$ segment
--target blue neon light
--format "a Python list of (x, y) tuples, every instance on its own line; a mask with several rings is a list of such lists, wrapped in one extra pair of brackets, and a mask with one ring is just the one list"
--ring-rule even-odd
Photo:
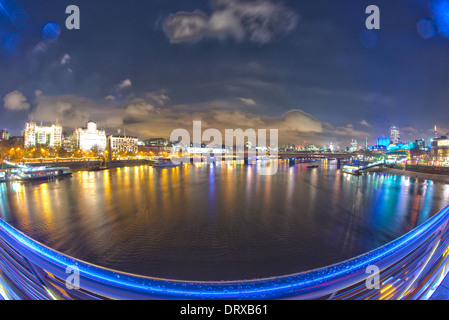
[(29, 260), (36, 265), (60, 278), (66, 277), (65, 271), (67, 266), (74, 265), (79, 268), (84, 290), (99, 291), (105, 296), (118, 299), (128, 297), (140, 299), (151, 298), (192, 299), (272, 299), (288, 297), (294, 297), (300, 294), (314, 294), (314, 290), (326, 288), (334, 279), (341, 279), (351, 275), (354, 282), (354, 275), (362, 280), (366, 277), (365, 271), (367, 266), (375, 264), (380, 267), (390, 257), (396, 254), (407, 252), (425, 236), (429, 236), (449, 218), (449, 208), (446, 208), (418, 228), (396, 240), (376, 250), (342, 263), (308, 272), (270, 278), (240, 281), (216, 282), (180, 281), (145, 277), (123, 273), (85, 263), (67, 256), (36, 242), (12, 227), (0, 219), (0, 234), (2, 238), (14, 247)]

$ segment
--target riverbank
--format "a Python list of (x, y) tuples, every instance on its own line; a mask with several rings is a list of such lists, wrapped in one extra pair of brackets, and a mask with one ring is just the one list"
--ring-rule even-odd
[(58, 167), (67, 167), (74, 171), (93, 171), (104, 170), (114, 168), (133, 166), (146, 165), (150, 164), (151, 160), (137, 159), (135, 160), (113, 160), (111, 163), (102, 161), (65, 161), (53, 162), (31, 163), (27, 163), (28, 166), (37, 167), (35, 166)]
[(447, 175), (427, 173), (413, 171), (397, 169), (386, 167), (382, 167), (384, 168), (374, 168), (366, 171), (369, 172), (382, 173), (386, 174), (401, 175), (406, 176), (412, 178), (427, 180), (431, 180), (445, 183), (449, 184), (449, 176)]

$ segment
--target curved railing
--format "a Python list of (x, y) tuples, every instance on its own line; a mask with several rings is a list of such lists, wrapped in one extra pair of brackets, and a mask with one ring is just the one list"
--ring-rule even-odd
[[(448, 230), (449, 206), (420, 226), (394, 241), (371, 252), (335, 265), (302, 273), (278, 277), (243, 281), (221, 282), (209, 282), (177, 281), (145, 277), (123, 273), (85, 263), (51, 249), (33, 240), (0, 219), (0, 295), (9, 299), (143, 299), (226, 299), (230, 300), (243, 299), (248, 300), (265, 299), (428, 299), (448, 272), (449, 234)], [(69, 278), (79, 275), (79, 283), (71, 282)], [(370, 274), (370, 269), (379, 270), (379, 274)]]

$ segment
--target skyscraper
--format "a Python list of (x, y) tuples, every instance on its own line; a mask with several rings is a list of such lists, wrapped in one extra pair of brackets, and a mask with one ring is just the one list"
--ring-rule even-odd
[(396, 126), (391, 126), (390, 129), (390, 140), (392, 144), (395, 144), (400, 143), (400, 131), (398, 127)]

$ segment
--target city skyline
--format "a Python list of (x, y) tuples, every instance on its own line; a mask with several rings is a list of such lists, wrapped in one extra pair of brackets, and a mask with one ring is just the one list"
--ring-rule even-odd
[[(374, 147), (384, 145), (384, 143), (379, 143), (380, 140), (388, 140), (390, 145), (394, 145), (404, 143), (406, 144), (410, 142), (413, 143), (420, 140), (429, 145), (434, 140), (442, 137), (449, 136), (449, 131), (441, 135), (436, 125), (433, 128), (433, 132), (434, 136), (428, 138), (415, 136), (406, 141), (401, 138), (400, 128), (391, 124), (387, 131), (386, 131), (378, 137), (374, 137), (370, 139), (372, 143), (368, 143), (368, 138), (363, 139), (364, 145), (360, 145), (358, 149), (362, 149), (368, 147)], [(52, 122), (50, 121), (36, 121), (31, 119), (25, 123), (25, 125), (19, 135), (11, 135), (11, 132), (5, 127), (0, 131), (8, 133), (8, 137), (18, 137), (23, 136), (26, 142), (27, 127), (30, 123), (34, 123), (36, 127), (41, 127), (45, 130), (49, 130), (56, 126), (61, 127), (60, 131), (61, 141), (76, 134), (77, 131), (85, 129), (89, 127), (89, 123), (94, 123), (97, 128), (97, 121), (89, 120), (84, 123), (84, 124), (76, 126), (75, 129), (64, 130), (64, 124), (59, 123), (59, 121)], [(343, 141), (341, 145), (334, 146), (334, 141), (329, 141), (321, 145), (311, 142), (303, 141), (302, 144), (299, 140), (296, 144), (291, 141), (282, 143), (278, 146), (280, 147), (293, 146), (298, 149), (316, 145), (316, 147), (325, 146), (333, 149), (334, 147), (338, 149), (347, 147), (353, 148), (353, 144), (357, 145), (357, 141), (362, 141), (355, 139), (351, 139), (348, 141)], [(106, 130), (103, 128), (98, 128), (102, 131), (105, 132), (106, 136), (126, 136), (138, 139), (140, 141), (144, 141), (153, 139), (162, 138), (170, 141), (169, 137), (158, 136), (144, 137), (139, 137), (127, 134), (126, 131), (121, 128), (117, 128)], [(207, 145), (208, 141), (201, 141)]]
[[(449, 97), (445, 89), (448, 65), (444, 53), (449, 44), (440, 19), (446, 1), (404, 1), (400, 3), (377, 2), (381, 12), (381, 30), (369, 31), (365, 28), (366, 6), (358, 1), (346, 1), (344, 5), (322, 1), (309, 2), (261, 0), (250, 2), (241, 0), (223, 1), (176, 1), (131, 4), (116, 0), (106, 6), (85, 1), (76, 1), (81, 13), (81, 26), (79, 30), (66, 30), (65, 25), (67, 1), (62, 1), (47, 7), (31, 1), (1, 1), (0, 25), (2, 29), (1, 67), (5, 76), (0, 81), (2, 127), (6, 127), (14, 135), (18, 135), (26, 118), (33, 117), (36, 121), (60, 122), (72, 130), (89, 120), (97, 121), (100, 127), (113, 131), (124, 129), (131, 135), (144, 138), (166, 136), (176, 128), (190, 128), (192, 121), (199, 120), (211, 127), (220, 129), (275, 128), (280, 130), (280, 143), (347, 144), (353, 139), (363, 141), (367, 138), (372, 142), (388, 132), (389, 120), (399, 127), (404, 140), (433, 139), (435, 123), (443, 135), (448, 130), (446, 123), (438, 121), (448, 115), (445, 106)], [(51, 39), (43, 28), (50, 21), (58, 24), (60, 31)], [(219, 19), (239, 16), (239, 19)]]

